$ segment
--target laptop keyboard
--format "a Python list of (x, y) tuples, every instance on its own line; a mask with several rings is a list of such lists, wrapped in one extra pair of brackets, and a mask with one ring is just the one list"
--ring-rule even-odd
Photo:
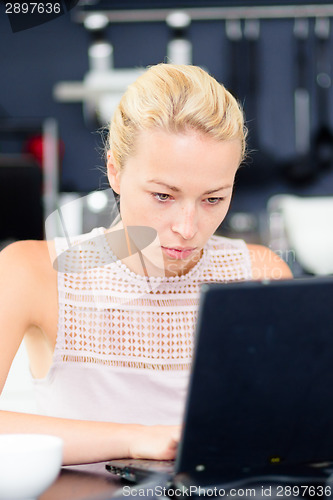
[(150, 474), (163, 473), (168, 474), (172, 474), (174, 470), (174, 460), (158, 460), (138, 459), (132, 460), (134, 461), (124, 459), (124, 461), (120, 460), (116, 460), (112, 461), (105, 466), (109, 472), (129, 481), (136, 481), (139, 472)]

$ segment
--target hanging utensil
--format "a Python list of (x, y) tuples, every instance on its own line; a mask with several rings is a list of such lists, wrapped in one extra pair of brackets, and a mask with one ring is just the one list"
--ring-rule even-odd
[(167, 16), (166, 21), (167, 24), (170, 29), (171, 37), (167, 46), (167, 54), (168, 62), (175, 64), (183, 64), (188, 65), (192, 64), (192, 44), (189, 38), (188, 29), (191, 23), (191, 18), (185, 11), (173, 11)]
[(260, 21), (256, 19), (245, 20), (244, 29), (244, 39), (246, 40), (247, 64), (246, 68), (247, 72), (247, 77), (244, 79), (247, 81), (246, 102), (246, 114), (250, 132), (249, 137), (250, 144), (257, 149), (259, 145), (258, 109), (258, 88), (260, 84), (259, 51)]
[(332, 83), (331, 78), (331, 57), (329, 44), (330, 40), (330, 18), (317, 18), (315, 22), (316, 50), (317, 72), (316, 76), (317, 94), (317, 109), (319, 124), (313, 140), (314, 157), (318, 170), (331, 167), (333, 163), (333, 136), (329, 122), (329, 94)]
[(242, 38), (243, 40), (241, 21), (240, 19), (228, 19), (225, 23), (225, 31), (229, 47), (229, 69), (230, 67), (228, 88), (231, 92), (238, 100), (243, 101), (244, 97), (244, 93), (242, 91), (242, 87), (243, 75), (241, 74), (242, 68), (242, 57), (243, 53), (242, 46)]
[(246, 19), (244, 26), (244, 39), (246, 43), (246, 56), (247, 61), (245, 79), (247, 83), (245, 103), (245, 108), (249, 133), (249, 147), (251, 159), (251, 167), (249, 170), (249, 176), (248, 183), (258, 185), (262, 185), (271, 182), (275, 175), (275, 161), (264, 149), (261, 145), (260, 128), (260, 120), (259, 111), (260, 105), (259, 101), (262, 70), (261, 66), (260, 49), (260, 21), (257, 19)]
[(295, 182), (303, 182), (311, 180), (314, 177), (316, 170), (311, 154), (310, 127), (311, 123), (310, 108), (310, 96), (308, 88), (307, 66), (308, 56), (307, 52), (309, 35), (309, 20), (306, 18), (296, 18), (294, 24), (294, 36), (296, 44), (296, 88), (294, 94), (295, 132), (295, 142), (296, 158), (284, 167), (286, 177)]

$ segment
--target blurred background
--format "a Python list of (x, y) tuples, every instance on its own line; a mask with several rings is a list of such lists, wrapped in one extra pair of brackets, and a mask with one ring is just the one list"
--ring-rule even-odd
[[(332, 100), (333, 6), (332, 2), (227, 0), (147, 0), (141, 1), (83, 0), (59, 17), (29, 29), (16, 28), (6, 14), (4, 4), (0, 4), (0, 65), (0, 247), (15, 239), (45, 238), (44, 219), (60, 206), (71, 201), (70, 233), (88, 231), (95, 225), (108, 225), (108, 202), (99, 191), (106, 189), (104, 153), (105, 128), (122, 93), (145, 66), (161, 62), (190, 63), (204, 67), (243, 103), (249, 130), (249, 157), (239, 172), (230, 213), (218, 233), (268, 245), (288, 261), (296, 274), (333, 274), (333, 207), (333, 104)], [(307, 255), (301, 255), (305, 245)]]

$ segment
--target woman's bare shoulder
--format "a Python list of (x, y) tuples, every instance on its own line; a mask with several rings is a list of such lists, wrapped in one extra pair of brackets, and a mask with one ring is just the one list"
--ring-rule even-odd
[(0, 252), (0, 302), (1, 306), (0, 311), (0, 359), (0, 393), (13, 358), (25, 334), (34, 328), (35, 332), (39, 331), (47, 336), (48, 340), (54, 344), (56, 335), (57, 313), (57, 273), (53, 270), (48, 249), (48, 243), (41, 241), (21, 241), (10, 244)]
[(254, 280), (269, 279), (288, 279), (292, 278), (292, 273), (289, 267), (284, 260), (271, 250), (269, 248), (262, 245), (252, 244), (247, 245), (250, 254), (252, 266), (252, 275)]
[(0, 266), (3, 271), (10, 271), (13, 278), (17, 275), (21, 277), (37, 273), (52, 273), (53, 270), (50, 255), (50, 248), (53, 249), (53, 242), (49, 243), (45, 241), (25, 240), (27, 241), (17, 241), (5, 247), (0, 253)]
[(47, 299), (47, 293), (53, 293), (56, 289), (56, 271), (53, 269), (50, 256), (48, 243), (44, 241), (31, 241), (14, 242), (3, 249), (0, 253), (0, 273), (1, 277), (0, 290), (0, 297), (6, 297), (8, 301), (16, 297), (22, 299), (24, 298), (25, 303), (33, 305), (36, 300), (43, 301)]

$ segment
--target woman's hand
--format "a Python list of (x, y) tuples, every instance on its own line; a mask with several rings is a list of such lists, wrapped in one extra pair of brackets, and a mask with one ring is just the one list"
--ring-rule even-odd
[(168, 426), (138, 426), (134, 436), (130, 443), (129, 450), (129, 458), (143, 458), (161, 460), (167, 460), (175, 458), (176, 453), (180, 437), (180, 426)]

